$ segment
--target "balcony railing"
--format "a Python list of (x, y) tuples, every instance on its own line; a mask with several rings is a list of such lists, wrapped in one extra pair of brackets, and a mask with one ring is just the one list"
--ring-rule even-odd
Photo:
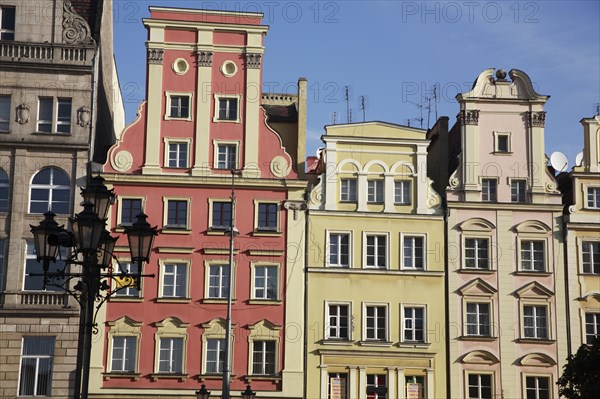
[(43, 63), (66, 65), (91, 66), (95, 50), (94, 46), (73, 46), (58, 44), (5, 41), (0, 41), (0, 61)]
[(21, 292), (20, 295), (21, 301), (21, 305), (51, 306), (67, 306), (67, 294), (63, 292)]

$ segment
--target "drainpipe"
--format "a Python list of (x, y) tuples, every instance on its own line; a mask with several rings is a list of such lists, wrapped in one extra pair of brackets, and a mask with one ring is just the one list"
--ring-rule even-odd
[(570, 321), (571, 323), (570, 314), (570, 299), (569, 284), (568, 251), (568, 236), (567, 223), (564, 214), (561, 217), (562, 221), (563, 233), (563, 248), (564, 270), (565, 276), (564, 280), (565, 288), (565, 294), (566, 316), (567, 321), (566, 325), (567, 343), (567, 350), (569, 358), (572, 354), (571, 329)]
[(448, 245), (448, 219), (449, 211), (445, 192), (442, 196), (442, 206), (444, 218), (444, 249), (445, 253), (444, 260), (444, 267), (445, 271), (444, 276), (445, 304), (445, 325), (446, 335), (445, 333), (446, 346), (445, 350), (446, 354), (446, 398), (451, 398), (451, 389), (450, 384), (451, 380), (450, 365), (450, 316), (449, 303), (450, 299), (449, 278)]
[(305, 192), (305, 200), (307, 205), (305, 213), (304, 239), (305, 243), (304, 254), (305, 259), (304, 263), (304, 354), (303, 365), (304, 371), (303, 398), (307, 399), (307, 388), (308, 378), (307, 380), (308, 366), (308, 271), (309, 239), (309, 211), (308, 202), (310, 190), (307, 188), (310, 187), (310, 183), (309, 183)]

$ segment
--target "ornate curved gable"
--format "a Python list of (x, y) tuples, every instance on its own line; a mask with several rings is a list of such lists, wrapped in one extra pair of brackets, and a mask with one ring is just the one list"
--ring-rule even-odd
[(484, 364), (491, 365), (499, 363), (499, 359), (496, 356), (489, 352), (484, 350), (475, 350), (466, 354), (462, 357), (461, 362), (467, 364)]
[(532, 82), (529, 76), (524, 72), (514, 68), (507, 73), (511, 80), (506, 79), (506, 72), (500, 69), (496, 71), (495, 68), (488, 68), (481, 72), (474, 82), (472, 88), (469, 92), (461, 93), (456, 96), (459, 101), (481, 99), (500, 100), (504, 99), (515, 100), (525, 100), (533, 102), (545, 103), (549, 98), (549, 96), (539, 94), (534, 90)]
[(551, 228), (544, 223), (534, 220), (529, 220), (519, 224), (514, 227), (514, 230), (518, 233), (533, 233), (542, 234), (550, 232)]
[(494, 224), (484, 219), (480, 218), (472, 218), (462, 222), (458, 227), (462, 231), (484, 231), (489, 232), (495, 230), (496, 228)]

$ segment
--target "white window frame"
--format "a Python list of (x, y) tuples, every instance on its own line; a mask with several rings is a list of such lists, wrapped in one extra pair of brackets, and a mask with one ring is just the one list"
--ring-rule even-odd
[[(523, 339), (534, 340), (551, 340), (551, 318), (550, 307), (548, 303), (543, 303), (531, 302), (527, 302), (521, 303), (521, 336)], [(531, 307), (534, 309), (533, 316), (527, 316), (529, 317), (533, 317), (533, 326), (534, 336), (526, 336), (525, 329), (525, 307)], [(538, 329), (541, 329), (541, 326), (538, 326), (537, 322), (538, 314), (537, 308), (545, 308), (546, 312), (545, 319), (546, 319), (546, 323), (544, 327), (546, 332), (546, 336), (544, 337), (538, 336)]]
[[(492, 270), (491, 237), (490, 236), (463, 235), (463, 268), (467, 270)], [(476, 265), (475, 267), (467, 266), (467, 240), (476, 240), (476, 244), (473, 249), (475, 252), (475, 257), (471, 259), (473, 259)], [(487, 258), (479, 258), (479, 252), (480, 248), (477, 240), (487, 240)], [(487, 267), (485, 268), (479, 267), (479, 262), (484, 260), (487, 261)]]
[[(583, 328), (584, 342), (588, 345), (592, 344), (589, 339), (591, 335), (593, 341), (593, 336), (600, 336), (600, 310), (595, 311), (587, 311), (584, 313), (583, 324)], [(588, 325), (591, 325), (593, 330), (593, 334), (589, 334), (588, 333)], [(592, 323), (588, 323), (588, 315), (592, 317)]]
[[(548, 272), (548, 251), (547, 249), (548, 245), (546, 237), (519, 237), (519, 252), (518, 250), (519, 270), (520, 272), (533, 273), (544, 273)], [(526, 269), (524, 266), (525, 261), (523, 258), (524, 253), (528, 253), (532, 258), (536, 251), (533, 247), (534, 243), (542, 243), (543, 247), (542, 252), (544, 258), (543, 261), (543, 270), (535, 270), (535, 262), (533, 258), (527, 261), (531, 264), (531, 269)], [(528, 245), (528, 248), (525, 248), (525, 245)]]
[[(412, 205), (412, 180), (394, 180), (394, 205)], [(407, 195), (408, 197), (408, 201), (403, 201)], [(402, 200), (398, 201), (398, 199), (399, 198)]]
[[(584, 200), (585, 208), (590, 209), (600, 209), (600, 186), (596, 186), (588, 185), (585, 190), (585, 198)], [(590, 193), (592, 197), (592, 202), (590, 202)]]
[[(593, 251), (593, 245), (597, 245), (600, 246), (600, 240), (595, 237), (579, 237), (577, 238), (579, 250), (580, 273), (588, 275), (592, 275), (596, 276), (600, 275), (600, 262), (594, 262)], [(585, 246), (590, 244), (589, 263), (589, 271), (586, 271), (586, 262), (584, 262)]]
[[(33, 396), (53, 396), (52, 393), (53, 372), (55, 356), (56, 342), (56, 337), (46, 336), (23, 336), (21, 340), (21, 351), (19, 359), (19, 379), (17, 387), (18, 397), (25, 396), (31, 396), (29, 395), (25, 395), (21, 393), (21, 382), (23, 370), (23, 359), (36, 359), (35, 374), (33, 390), (34, 394)], [(53, 342), (54, 346), (52, 348), (51, 355), (44, 355), (40, 354), (34, 355), (24, 355), (25, 341), (28, 338), (54, 338)], [(44, 394), (38, 394), (39, 373), (40, 359), (51, 359), (49, 367), (48, 367), (51, 372), (49, 376), (49, 380), (47, 384), (47, 392)]]
[(554, 387), (552, 375), (543, 374), (524, 373), (522, 379), (523, 398), (527, 398), (527, 378), (536, 378), (536, 397), (539, 397), (539, 382), (537, 382), (537, 379), (544, 378), (548, 380), (548, 397), (552, 399), (553, 395)]
[[(121, 335), (117, 333), (110, 338), (110, 372), (115, 373), (135, 373), (137, 369), (138, 352), (139, 342), (139, 337), (135, 335)], [(114, 369), (115, 353), (115, 339), (123, 339), (124, 346), (123, 351), (123, 359), (116, 359), (121, 361), (120, 368)], [(125, 370), (127, 350), (132, 348), (128, 342), (129, 340), (135, 340), (133, 343), (133, 352), (134, 357), (133, 362), (133, 370)]]
[[(269, 376), (277, 374), (278, 367), (277, 369), (278, 361), (277, 363), (278, 353), (278, 341), (271, 339), (255, 339), (250, 342), (251, 360), (250, 358), (251, 367), (250, 374), (252, 375)], [(259, 343), (262, 344), (262, 352), (261, 367), (263, 368), (262, 372), (256, 372), (254, 364), (255, 345)], [(273, 373), (266, 373), (267, 357), (266, 344), (271, 342), (274, 346), (273, 357)]]
[[(204, 263), (205, 272), (204, 285), (204, 297), (203, 302), (210, 303), (223, 303), (227, 301), (227, 287), (223, 285), (220, 289), (223, 290), (223, 297), (215, 297), (209, 296), (210, 284), (210, 272), (213, 267), (219, 267), (230, 268), (228, 261), (214, 260), (206, 260)], [(234, 261), (232, 270), (230, 270), (230, 282), (232, 285), (232, 299), (235, 300), (236, 298), (236, 275), (237, 263)], [(221, 277), (220, 285), (224, 282), (222, 275)]]
[[(185, 370), (185, 363), (186, 341), (185, 337), (179, 336), (174, 336), (166, 335), (158, 337), (157, 369), (157, 373), (164, 374), (183, 374)], [(162, 346), (163, 340), (170, 340), (171, 343), (168, 348), (169, 352), (169, 370), (161, 370), (161, 356)], [(180, 370), (173, 370), (174, 356), (175, 353), (173, 344), (175, 340), (181, 340), (181, 359)]]
[[(36, 129), (38, 133), (48, 134), (67, 135), (72, 134), (72, 129), (73, 125), (72, 121), (73, 117), (73, 102), (72, 98), (64, 97), (40, 96), (37, 102), (37, 116)], [(52, 120), (43, 120), (40, 118), (41, 104), (41, 99), (51, 100), (52, 104), (52, 110), (51, 108)], [(70, 115), (68, 120), (59, 120), (59, 108), (63, 103), (68, 101), (70, 104)], [(50, 132), (40, 130), (40, 124), (51, 124)], [(68, 132), (58, 132), (58, 126), (68, 126)]]
[[(511, 199), (511, 203), (527, 203), (527, 192), (528, 194), (527, 185), (527, 179), (521, 178), (510, 179)], [(516, 186), (517, 194), (517, 200), (515, 201), (513, 196), (513, 192)], [(520, 190), (518, 183), (523, 183), (522, 193)]]
[[(203, 368), (204, 374), (212, 375), (215, 374), (222, 374), (222, 367), (224, 367), (224, 359), (225, 358), (221, 359), (221, 355), (226, 356), (225, 349), (226, 337), (207, 337), (204, 345)], [(209, 341), (218, 343), (216, 351), (216, 371), (208, 371), (208, 359), (209, 345)], [(220, 371), (219, 363), (223, 362), (223, 364)], [(209, 350), (214, 351), (214, 348)], [(223, 346), (223, 349), (220, 348)]]
[(358, 180), (355, 178), (340, 178), (340, 202), (352, 203), (356, 203), (358, 200)]
[[(251, 262), (251, 296), (252, 300), (261, 301), (281, 301), (280, 285), (281, 271), (281, 266), (279, 263), (259, 262)], [(259, 268), (275, 269), (275, 298), (269, 298), (267, 295), (268, 289), (268, 273), (264, 277), (265, 282), (263, 287), (258, 287), (257, 282), (258, 275), (257, 270)], [(256, 290), (260, 288), (264, 290), (264, 294), (262, 297), (258, 296)]]
[(385, 181), (382, 179), (367, 179), (367, 204), (383, 204), (385, 200)]
[[(512, 152), (511, 139), (511, 132), (499, 131), (495, 131), (493, 132), (494, 136), (494, 153), (497, 154), (511, 154)], [(506, 137), (507, 141), (507, 150), (505, 151), (501, 151), (500, 148), (499, 143), (500, 141), (500, 137)]]
[[(207, 280), (206, 299), (218, 299), (223, 300), (227, 299), (228, 286), (231, 282), (231, 271), (229, 265), (225, 263), (210, 263), (207, 267), (207, 272), (208, 276)], [(211, 281), (214, 276), (219, 280), (218, 285), (214, 286), (211, 285)], [(219, 292), (216, 296), (211, 294), (211, 289), (216, 288)], [(228, 275), (225, 274), (224, 271), (228, 271)]]
[[(189, 230), (190, 226), (191, 198), (187, 197), (163, 197), (163, 230)], [(177, 225), (169, 224), (169, 204), (172, 202), (186, 202), (186, 216), (185, 225)]]
[[(160, 259), (159, 262), (160, 269), (159, 280), (159, 300), (166, 301), (189, 301), (189, 287), (190, 283), (189, 278), (191, 264), (189, 260), (185, 259)], [(170, 265), (176, 266), (173, 278), (174, 278), (173, 287), (173, 295), (165, 296), (165, 284), (166, 266), (172, 266)], [(176, 279), (179, 274), (179, 269), (183, 267), (185, 272), (184, 295), (182, 296), (176, 295), (177, 287)]]
[[(166, 138), (163, 139), (164, 143), (164, 168), (171, 169), (185, 169), (190, 167), (191, 149), (191, 139), (179, 138)], [(171, 166), (170, 163), (172, 161), (171, 156), (171, 145), (177, 145), (177, 155), (176, 159), (172, 159), (176, 162), (176, 166)], [(186, 149), (185, 160), (180, 154), (180, 145), (185, 145)], [(179, 162), (183, 159), (184, 163), (184, 166), (179, 166)]]
[[(363, 268), (368, 269), (385, 270), (390, 268), (389, 255), (390, 251), (389, 240), (389, 232), (372, 232), (363, 232)], [(368, 265), (367, 261), (368, 257), (368, 238), (372, 236), (377, 237), (374, 249), (375, 249), (374, 257), (375, 259), (375, 265)], [(379, 266), (377, 261), (379, 256), (378, 251), (378, 242), (381, 237), (385, 237), (385, 264), (383, 267)]]
[[(235, 169), (239, 169), (240, 161), (240, 142), (237, 140), (214, 140), (213, 143), (213, 168), (217, 170), (230, 170), (230, 168), (219, 168), (219, 148), (222, 146), (235, 147)], [(226, 156), (226, 167), (229, 162), (230, 153), (228, 149)]]
[[(499, 186), (497, 177), (481, 177), (481, 202), (492, 203), (498, 202), (498, 186)], [(491, 190), (491, 186), (485, 187), (484, 183), (489, 182), (494, 182), (495, 187), (495, 191), (494, 198), (491, 198), (492, 194)], [(486, 198), (487, 195), (487, 200)]]
[[(363, 302), (362, 311), (363, 311), (363, 315), (362, 319), (363, 323), (363, 341), (380, 342), (389, 342), (390, 330), (390, 319), (389, 304), (387, 303), (367, 302)], [(385, 331), (385, 337), (381, 338), (382, 337), (370, 338), (368, 336), (368, 317), (367, 312), (369, 307), (384, 308), (385, 322), (386, 322)], [(379, 315), (379, 309), (376, 313), (375, 318), (376, 322)], [(375, 333), (377, 336), (377, 327), (375, 327)]]
[[(352, 231), (331, 230), (327, 230), (326, 233), (327, 234), (326, 239), (327, 250), (326, 257), (326, 267), (345, 268), (352, 268), (352, 254), (353, 242)], [(338, 251), (337, 255), (338, 259), (338, 263), (331, 263), (331, 249), (333, 248), (332, 239), (332, 235), (341, 236), (345, 235), (348, 236), (348, 252), (347, 257), (349, 262), (346, 264), (341, 263), (342, 253), (340, 244), (339, 239), (337, 245)]]
[[(242, 99), (241, 95), (235, 94), (220, 94), (214, 93), (214, 111), (213, 122), (226, 123), (241, 123), (242, 103), (241, 99)], [(237, 99), (237, 115), (236, 119), (219, 119), (220, 111), (220, 99)]]
[[(493, 372), (480, 371), (476, 370), (465, 370), (465, 397), (469, 399), (488, 399), (487, 397), (482, 396), (482, 391), (481, 393), (483, 387), (481, 381), (481, 376), (489, 376), (490, 380), (490, 395), (489, 399), (494, 399), (495, 397), (495, 383), (494, 379), (495, 377)], [(477, 385), (473, 386), (470, 384), (469, 377), (473, 375), (478, 377)], [(477, 397), (470, 396), (470, 390), (471, 386), (478, 389), (478, 393)]]
[[(400, 250), (401, 254), (401, 270), (426, 271), (427, 269), (427, 234), (423, 234), (415, 233), (417, 234), (409, 233), (401, 233), (401, 246)], [(416, 267), (416, 257), (414, 253), (414, 238), (421, 238), (423, 241), (423, 252), (422, 256), (423, 260), (423, 268)], [(413, 239), (413, 255), (411, 259), (411, 265), (407, 266), (405, 263), (405, 247), (404, 243), (405, 239)]]
[[(10, 94), (0, 94), (0, 128), (0, 132), (10, 132), (11, 114), (11, 99), (12, 99)], [(7, 104), (7, 108), (3, 111), (6, 113), (3, 115), (2, 104)], [(7, 126), (6, 130), (1, 128), (2, 124)], [(1, 15), (2, 11), (0, 6), (0, 22), (1, 20)], [(6, 103), (5, 99), (9, 99)], [(1, 31), (0, 34), (1, 36)]]
[[(214, 203), (227, 203), (231, 204), (231, 199), (223, 198), (209, 198), (209, 207), (208, 223), (209, 221), (208, 229), (214, 231), (224, 232), (231, 226), (224, 226), (216, 225), (213, 217), (214, 209)], [(232, 206), (232, 214), (231, 216), (235, 223), (235, 216), (233, 213), (234, 210)]]
[[(353, 322), (352, 309), (352, 302), (326, 301), (324, 311), (325, 315), (324, 328), (324, 335), (323, 335), (326, 340), (330, 340), (351, 341), (352, 339)], [(330, 335), (331, 326), (330, 321), (331, 314), (330, 313), (330, 306), (347, 306), (347, 330), (348, 332), (347, 337), (334, 336)], [(339, 331), (340, 330), (339, 319), (339, 314), (336, 318), (338, 321), (338, 325), (336, 329)]]
[[(193, 99), (193, 92), (183, 92), (165, 91), (165, 95), (166, 99), (165, 102), (166, 106), (164, 116), (164, 120), (173, 120), (192, 121), (193, 119), (192, 117), (194, 108)], [(171, 116), (171, 102), (174, 97), (188, 97), (189, 108), (187, 117), (183, 117)]]
[[(493, 304), (491, 300), (479, 299), (469, 299), (465, 300), (464, 307), (464, 331), (463, 335), (470, 337), (490, 337), (490, 338), (494, 336), (493, 327)], [(480, 322), (480, 318), (482, 314), (480, 311), (480, 305), (486, 305), (488, 308), (488, 322), (487, 326), (486, 326)], [(476, 323), (469, 323), (468, 319), (469, 311), (468, 312), (469, 305), (477, 305), (476, 318)], [(472, 334), (469, 333), (469, 325), (474, 325), (478, 333)], [(482, 334), (481, 331), (485, 326), (488, 330), (488, 334)]]
[[(401, 305), (401, 342), (410, 343), (428, 343), (427, 325), (428, 326), (427, 320), (428, 314), (427, 309), (427, 305), (421, 304), (415, 304), (407, 303)], [(405, 309), (423, 309), (423, 340), (408, 340), (404, 337), (407, 330), (406, 325)], [(414, 339), (417, 330), (414, 322), (416, 319), (413, 311), (413, 317), (412, 319), (414, 328), (407, 329), (413, 331), (412, 335)]]
[(117, 200), (117, 218), (119, 226), (123, 227), (124, 226), (131, 226), (135, 221), (135, 215), (131, 215), (133, 219), (131, 223), (123, 223), (123, 202), (126, 200), (140, 200), (141, 202), (140, 212), (144, 213), (146, 198), (147, 197), (143, 196), (118, 195)]
[[(72, 209), (72, 200), (73, 192), (71, 176), (62, 169), (54, 166), (48, 166), (50, 167), (45, 167), (38, 170), (32, 175), (29, 186), (29, 190), (28, 213), (33, 214), (40, 214), (38, 213), (33, 213), (31, 208), (32, 202), (32, 192), (34, 189), (43, 190), (47, 190), (48, 194), (47, 201), (48, 209), (58, 214), (70, 214)], [(63, 191), (67, 189), (69, 190), (69, 200), (67, 204), (68, 212), (66, 213), (60, 213), (52, 207), (54, 193), (57, 189)], [(38, 184), (33, 182), (37, 175), (46, 169), (50, 169), (50, 184)], [(55, 171), (64, 173), (69, 180), (69, 185), (63, 185), (55, 184)], [(34, 202), (43, 202), (37, 200)], [(65, 203), (63, 200), (59, 203)]]
[[(254, 218), (254, 230), (256, 234), (256, 232), (269, 234), (270, 233), (277, 233), (281, 232), (280, 222), (281, 206), (281, 201), (267, 200), (254, 200), (254, 209), (255, 213)], [(274, 229), (259, 226), (260, 216), (260, 209), (261, 205), (276, 205), (276, 214), (275, 212), (276, 220), (276, 224)]]

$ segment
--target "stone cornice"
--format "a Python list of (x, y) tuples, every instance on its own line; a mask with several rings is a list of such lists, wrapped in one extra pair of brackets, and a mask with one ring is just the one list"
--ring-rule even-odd
[[(538, 204), (508, 203), (464, 202), (456, 202), (448, 201), (448, 209), (471, 209), (494, 210), (526, 211), (549, 211), (562, 213), (564, 205), (560, 204)], [(554, 196), (558, 196), (560, 194), (554, 194)]]
[(457, 116), (457, 119), (464, 125), (473, 125), (477, 126), (478, 124), (479, 114), (479, 110), (473, 109), (475, 110), (461, 110)]
[(168, 27), (179, 28), (190, 28), (194, 29), (201, 28), (213, 30), (244, 31), (251, 33), (256, 33), (265, 34), (270, 28), (266, 25), (237, 24), (231, 23), (203, 22), (195, 21), (178, 21), (158, 19), (141, 19), (145, 27), (164, 28)]
[[(213, 186), (231, 186), (231, 179), (229, 175), (196, 176), (184, 175), (162, 175), (124, 174), (106, 173), (102, 175), (108, 184), (128, 184), (136, 186), (140, 186), (148, 184), (166, 186), (204, 187)], [(253, 188), (285, 188), (290, 189), (305, 188), (308, 182), (303, 180), (269, 179), (264, 179), (260, 178), (254, 179), (237, 178), (236, 181), (236, 188), (252, 187)]]

